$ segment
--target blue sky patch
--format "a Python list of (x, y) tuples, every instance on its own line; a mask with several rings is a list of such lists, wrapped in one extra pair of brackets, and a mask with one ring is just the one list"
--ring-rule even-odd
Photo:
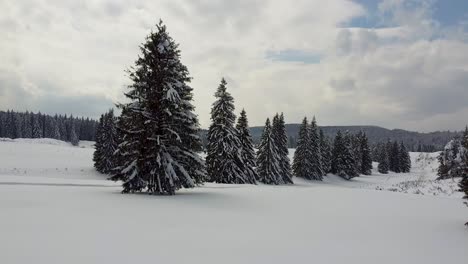
[(266, 58), (275, 61), (299, 62), (305, 63), (308, 64), (316, 64), (320, 63), (321, 59), (321, 55), (314, 53), (300, 50), (290, 49), (286, 49), (288, 50), (272, 51), (267, 51), (266, 56)]
[[(433, 15), (433, 19), (440, 23), (441, 26), (452, 26), (457, 25), (461, 22), (468, 20), (468, 0), (439, 0), (434, 2), (432, 7)], [(352, 0), (355, 2), (362, 5), (367, 11), (367, 15), (355, 18), (344, 26), (350, 27), (373, 28), (380, 28), (384, 27), (378, 13), (378, 6), (381, 1), (373, 0)], [(410, 8), (418, 8), (418, 4), (417, 1), (413, 1), (406, 4)]]

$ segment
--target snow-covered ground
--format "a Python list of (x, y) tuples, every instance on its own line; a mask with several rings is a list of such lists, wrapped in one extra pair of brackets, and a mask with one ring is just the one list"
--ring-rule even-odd
[(320, 183), (297, 180), (294, 186), (236, 185), (207, 184), (203, 187), (179, 191), (176, 196), (122, 195), (117, 184), (107, 181), (106, 177), (95, 172), (92, 167), (92, 143), (88, 142), (79, 147), (53, 140), (0, 140), (0, 263), (224, 263), (450, 263), (463, 263), (468, 257), (468, 230), (462, 226), (468, 219), (468, 209), (462, 203), (454, 180), (435, 181), (436, 154), (412, 153), (413, 173), (364, 176), (348, 181), (329, 175)]

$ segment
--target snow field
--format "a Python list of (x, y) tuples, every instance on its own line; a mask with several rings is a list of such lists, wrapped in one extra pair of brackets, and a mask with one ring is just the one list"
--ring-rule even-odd
[[(1, 263), (202, 263), (419, 263), (462, 263), (468, 256), (468, 231), (462, 225), (468, 218), (468, 211), (458, 195), (415, 195), (410, 191), (405, 194), (386, 190), (396, 184), (417, 180), (433, 182), (435, 175), (431, 166), (418, 167), (422, 163), (414, 161), (412, 174), (366, 176), (347, 181), (329, 175), (320, 183), (295, 179), (296, 185), (288, 186), (206, 184), (202, 187), (180, 191), (174, 196), (152, 196), (145, 194), (120, 194), (120, 187), (92, 170), (92, 148), (17, 140), (13, 142), (0, 142), (0, 249)], [(411, 154), (414, 160), (420, 154)], [(26, 173), (15, 173), (15, 169)], [(424, 161), (430, 160), (431, 154)]]

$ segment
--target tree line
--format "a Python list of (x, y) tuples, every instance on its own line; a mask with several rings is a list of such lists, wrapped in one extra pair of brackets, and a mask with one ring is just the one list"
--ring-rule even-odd
[(26, 111), (27, 112), (17, 112), (9, 110), (7, 111), (0, 111), (0, 137), (13, 139), (18, 138), (50, 138), (70, 142), (74, 145), (78, 145), (79, 140), (85, 140), (94, 141), (96, 132), (95, 132), (97, 121), (87, 118), (76, 118), (71, 115), (54, 115), (54, 116)]
[(389, 140), (385, 143), (380, 143), (376, 145), (374, 149), (372, 154), (373, 160), (379, 163), (378, 167), (378, 171), (383, 174), (387, 174), (389, 171), (397, 173), (406, 173), (410, 172), (411, 166), (411, 159), (408, 151), (406, 146), (401, 142), (393, 141)]
[(189, 188), (205, 182), (213, 182), (227, 184), (255, 184), (259, 182), (266, 184), (293, 184), (293, 176), (311, 180), (322, 180), (327, 173), (334, 173), (348, 180), (363, 174), (371, 175), (372, 165), (371, 152), (366, 135), (362, 132), (355, 134), (338, 132), (333, 141), (324, 136), (315, 119), (310, 124), (305, 117), (298, 135), (297, 147), (291, 164), (288, 147), (288, 136), (286, 132), (284, 115), (278, 113), (271, 119), (267, 119), (256, 152), (249, 128), (246, 110), (241, 111), (238, 119), (235, 114), (234, 97), (228, 92), (227, 82), (223, 77), (215, 92), (211, 112), (211, 123), (207, 133), (206, 158), (202, 158), (203, 147), (199, 132), (198, 118), (194, 112), (192, 87), (188, 86), (191, 79), (187, 67), (180, 62), (180, 51), (175, 41), (170, 37), (164, 24), (160, 22), (157, 26), (157, 30), (151, 33), (140, 47), (140, 55), (128, 73), (132, 83), (125, 93), (128, 103), (116, 105), (121, 111), (120, 116), (115, 117), (112, 110), (102, 115), (96, 130), (96, 148), (93, 159), (97, 170), (110, 175), (109, 179), (123, 181), (123, 193), (143, 191), (152, 194), (166, 194), (173, 195), (179, 188)]

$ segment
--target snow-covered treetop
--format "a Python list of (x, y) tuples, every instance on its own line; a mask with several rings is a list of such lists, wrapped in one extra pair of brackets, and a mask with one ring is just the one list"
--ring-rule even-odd
[(211, 111), (211, 118), (214, 124), (228, 126), (230, 127), (233, 126), (236, 117), (234, 113), (234, 99), (228, 91), (227, 93), (227, 84), (226, 79), (222, 78), (221, 82), (214, 96), (218, 99), (213, 103), (213, 107)]

